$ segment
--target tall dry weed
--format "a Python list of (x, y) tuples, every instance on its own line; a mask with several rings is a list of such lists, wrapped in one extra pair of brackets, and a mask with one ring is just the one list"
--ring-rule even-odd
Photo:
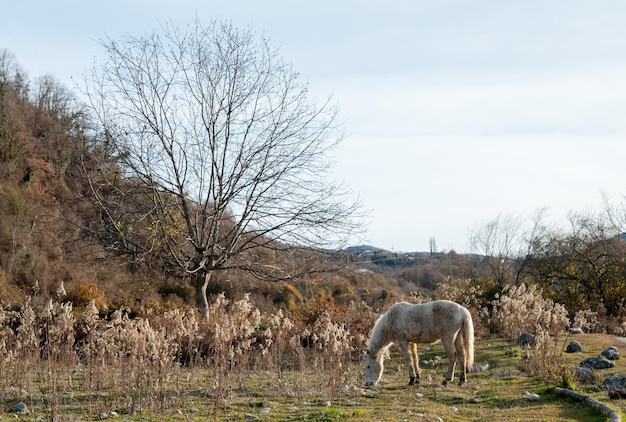
[(521, 363), (524, 369), (531, 375), (539, 379), (568, 388), (572, 388), (573, 382), (573, 376), (569, 366), (564, 363), (563, 354), (569, 337), (566, 336), (564, 340), (560, 340), (558, 336), (553, 336), (546, 330), (539, 329), (535, 335), (535, 344), (527, 346), (527, 350)]
[[(213, 399), (215, 413), (227, 403), (236, 382), (242, 388), (251, 368), (278, 380), (274, 388), (285, 388), (285, 394), (312, 395), (330, 400), (347, 381), (349, 367), (355, 356), (359, 358), (377, 314), (365, 303), (354, 303), (340, 310), (320, 311), (314, 320), (307, 322), (283, 310), (263, 315), (252, 303), (248, 295), (234, 301), (218, 294), (210, 304), (208, 321), (193, 309), (175, 309), (159, 314), (149, 311), (140, 316), (133, 315), (126, 309), (119, 309), (108, 317), (100, 314), (93, 301), (84, 307), (74, 308), (71, 303), (61, 303), (50, 300), (37, 308), (29, 299), (22, 306), (0, 308), (0, 397), (3, 401), (32, 399), (47, 403), (49, 414), (60, 415), (60, 409), (74, 393), (84, 392), (86, 401), (81, 404), (89, 415), (97, 417), (111, 410), (132, 413), (138, 409), (159, 411), (170, 408), (185, 400), (187, 384), (177, 378), (181, 367), (193, 368), (203, 374), (206, 394)], [(282, 374), (285, 370), (302, 372), (299, 385), (294, 384), (294, 379)], [(311, 373), (317, 381), (304, 381)]]
[(497, 296), (493, 303), (493, 308), (491, 316), (491, 323), (499, 334), (513, 338), (524, 332), (538, 333), (544, 331), (554, 335), (563, 331), (569, 326), (569, 320), (565, 307), (543, 297), (540, 290), (534, 285), (521, 284), (517, 286), (509, 286), (504, 289), (501, 295)]
[(327, 376), (325, 385), (328, 399), (332, 399), (336, 394), (346, 370), (345, 363), (351, 360), (352, 343), (349, 329), (345, 323), (333, 322), (327, 312), (322, 312), (314, 323), (311, 329), (306, 329), (292, 338), (291, 344), (297, 348), (297, 352), (300, 357), (300, 370), (304, 373), (307, 369), (311, 369), (318, 373), (323, 373)]
[(146, 318), (129, 318), (128, 314), (122, 309), (117, 311), (107, 324), (98, 326), (89, 333), (81, 349), (88, 370), (84, 388), (90, 393), (95, 395), (107, 393), (119, 398), (118, 407), (132, 412), (139, 406), (146, 408), (152, 407), (161, 409), (166, 407), (166, 389), (168, 381), (177, 367), (176, 357), (178, 353), (178, 346), (169, 340), (166, 328), (154, 328)]
[(249, 294), (245, 294), (241, 300), (232, 303), (221, 293), (210, 306), (207, 313), (208, 321), (203, 327), (204, 340), (207, 347), (207, 363), (212, 372), (212, 381), (208, 389), (214, 397), (215, 411), (223, 405), (225, 400), (230, 396), (230, 375), (238, 373), (246, 369), (249, 361), (249, 353), (255, 343), (257, 328), (261, 321), (261, 313), (250, 303)]

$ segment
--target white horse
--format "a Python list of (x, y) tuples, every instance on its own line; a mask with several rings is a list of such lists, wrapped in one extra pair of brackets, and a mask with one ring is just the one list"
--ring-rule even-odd
[(365, 380), (366, 386), (376, 385), (381, 378), (385, 353), (392, 343), (396, 343), (401, 349), (409, 368), (410, 378), (409, 385), (419, 382), (420, 372), (417, 351), (417, 343), (431, 343), (441, 340), (447, 353), (449, 368), (443, 382), (444, 385), (453, 380), (456, 360), (458, 356), (461, 371), (459, 384), (466, 382), (466, 373), (473, 367), (474, 355), (474, 329), (471, 315), (467, 309), (457, 303), (445, 300), (439, 300), (423, 304), (411, 304), (403, 302), (392, 305), (376, 322), (372, 331), (363, 360), (365, 367)]

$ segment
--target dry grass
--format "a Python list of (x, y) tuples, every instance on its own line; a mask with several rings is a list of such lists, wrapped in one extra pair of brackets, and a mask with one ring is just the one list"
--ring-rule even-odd
[[(489, 338), (477, 340), (476, 365), (489, 364), (489, 370), (470, 374), (468, 385), (444, 387), (440, 383), (446, 367), (442, 345), (420, 346), (420, 360), (431, 362), (423, 366), (422, 385), (409, 387), (406, 367), (398, 351), (393, 348), (381, 389), (362, 389), (363, 377), (359, 358), (376, 314), (364, 304), (354, 304), (344, 312), (323, 311), (305, 322), (281, 311), (267, 315), (255, 308), (247, 296), (233, 302), (220, 295), (211, 305), (209, 322), (201, 319), (193, 309), (176, 309), (157, 315), (153, 313), (131, 318), (128, 312), (120, 310), (107, 317), (101, 316), (93, 304), (76, 311), (70, 304), (50, 302), (39, 308), (29, 301), (18, 307), (0, 309), (0, 400), (5, 411), (18, 401), (24, 401), (31, 410), (26, 419), (67, 420), (96, 420), (122, 414), (124, 420), (241, 420), (248, 414), (267, 420), (401, 420), (405, 419), (442, 420), (605, 420), (596, 410), (557, 397), (550, 389), (565, 382), (574, 383), (568, 369), (612, 344), (626, 354), (626, 344), (615, 337), (597, 334), (586, 334), (574, 336), (584, 347), (583, 354), (564, 354), (563, 350), (572, 336), (550, 337), (545, 331), (538, 333), (539, 342), (535, 348), (520, 348), (509, 339)], [(600, 372), (595, 383), (575, 386), (577, 390), (625, 411), (622, 401), (611, 401), (599, 385), (605, 375), (622, 372), (619, 360), (616, 368)], [(543, 399), (531, 403), (521, 394), (525, 390), (540, 394)]]

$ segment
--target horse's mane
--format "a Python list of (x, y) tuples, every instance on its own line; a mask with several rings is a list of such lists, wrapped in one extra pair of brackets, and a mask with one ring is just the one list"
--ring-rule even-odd
[(377, 319), (377, 320), (374, 326), (369, 340), (367, 349), (369, 353), (373, 355), (378, 356), (381, 350), (385, 350), (391, 343), (388, 339), (387, 327), (388, 323), (388, 318), (389, 310)]

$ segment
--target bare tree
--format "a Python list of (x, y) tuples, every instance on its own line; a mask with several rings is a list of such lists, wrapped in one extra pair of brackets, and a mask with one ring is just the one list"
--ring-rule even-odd
[(604, 208), (603, 207), (602, 219), (605, 223), (605, 224), (609, 229), (614, 231), (615, 235), (623, 237), (626, 230), (626, 197), (623, 197), (621, 201), (616, 205), (607, 194), (603, 194), (602, 196)]
[(288, 279), (310, 270), (303, 265), (280, 265), (285, 256), (297, 256), (300, 246), (320, 250), (338, 245), (359, 230), (360, 206), (346, 187), (329, 181), (330, 152), (342, 138), (336, 107), (327, 100), (319, 104), (309, 99), (307, 87), (289, 65), (280, 59), (267, 40), (257, 36), (249, 29), (239, 30), (227, 23), (214, 21), (206, 28), (197, 20), (187, 29), (169, 26), (142, 37), (127, 36), (120, 41), (108, 39), (102, 42), (108, 56), (101, 68), (94, 68), (87, 79), (86, 91), (101, 127), (104, 145), (117, 155), (115, 166), (104, 167), (99, 179), (93, 179), (92, 189), (101, 206), (110, 246), (133, 255), (136, 262), (150, 256), (158, 256), (163, 267), (174, 273), (188, 276), (195, 288), (198, 307), (208, 309), (206, 290), (214, 271), (235, 268), (246, 270), (260, 277)]
[(494, 219), (482, 225), (476, 226), (471, 233), (470, 241), (475, 253), (481, 256), (481, 260), (485, 265), (488, 277), (494, 281), (499, 292), (508, 284), (518, 284), (522, 279), (528, 266), (528, 262), (538, 239), (546, 233), (544, 220), (545, 210), (539, 210), (533, 217), (529, 228), (517, 217), (500, 215)]

